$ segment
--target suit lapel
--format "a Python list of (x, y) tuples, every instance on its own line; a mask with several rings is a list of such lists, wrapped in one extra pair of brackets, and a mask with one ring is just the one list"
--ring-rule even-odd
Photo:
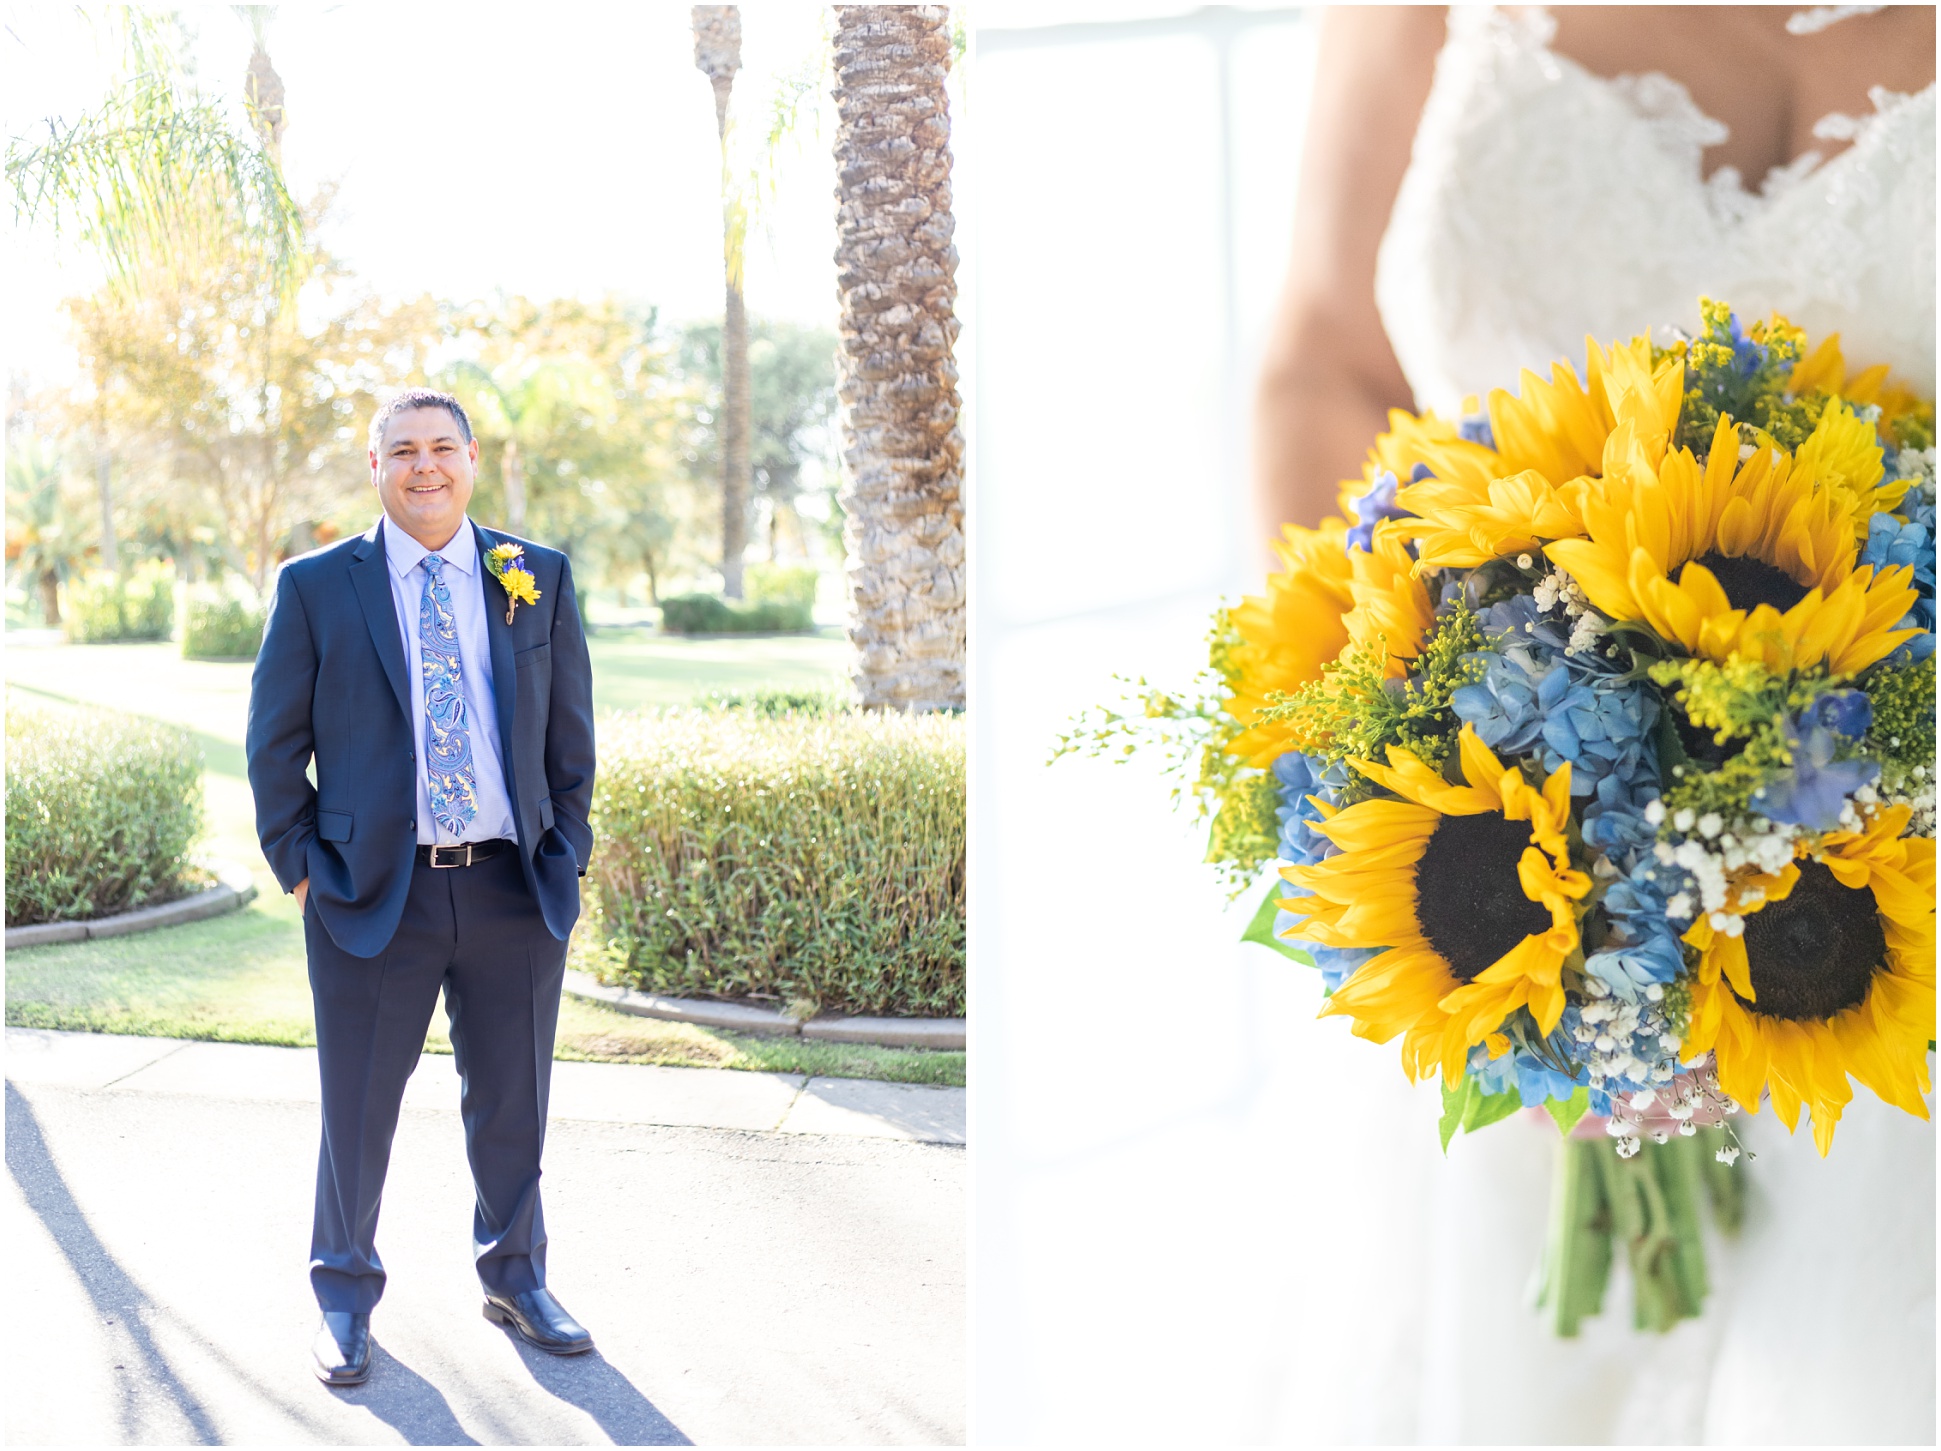
[(407, 724), (412, 718), (411, 695), (401, 635), (401, 625), (396, 612), (382, 536), (381, 518), (354, 552), (349, 574), (384, 671), (397, 697)]
[(484, 599), (492, 672), (494, 702), (503, 759), (510, 775), (515, 689), (515, 674), (511, 628), (505, 621), (508, 599), (503, 588), (485, 565), (485, 555), (500, 541), (488, 531), (473, 523), (479, 555), (479, 572)]

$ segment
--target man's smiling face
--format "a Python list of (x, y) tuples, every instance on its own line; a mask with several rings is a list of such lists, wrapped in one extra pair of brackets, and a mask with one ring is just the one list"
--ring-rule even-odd
[(475, 439), (467, 443), (454, 416), (444, 408), (434, 406), (401, 411), (386, 423), (379, 449), (370, 454), (373, 481), (388, 519), (428, 549), (440, 549), (450, 542), (462, 522), (474, 487), (479, 448)]

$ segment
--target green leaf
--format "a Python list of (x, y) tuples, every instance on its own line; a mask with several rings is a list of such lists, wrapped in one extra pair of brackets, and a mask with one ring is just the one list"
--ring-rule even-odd
[(1278, 910), (1278, 902), (1287, 890), (1282, 882), (1277, 881), (1271, 885), (1243, 935), (1241, 941), (1257, 943), (1271, 948), (1294, 961), (1310, 967), (1314, 960), (1308, 952), (1294, 947), (1284, 939), (1276, 937), (1273, 930)]
[(1567, 1100), (1547, 1099), (1543, 1106), (1557, 1124), (1561, 1134), (1568, 1135), (1589, 1108), (1588, 1089), (1579, 1085)]
[(1474, 1081), (1465, 1076), (1453, 1090), (1446, 1082), (1441, 1085), (1444, 1109), (1439, 1125), (1442, 1148), (1445, 1154), (1457, 1128), (1461, 1125), (1471, 1099), (1474, 1095)]
[(1457, 1128), (1470, 1132), (1486, 1127), (1508, 1116), (1521, 1107), (1520, 1094), (1513, 1088), (1503, 1093), (1491, 1095), (1482, 1092), (1472, 1077), (1465, 1075), (1454, 1090), (1445, 1083), (1442, 1087), (1444, 1111), (1438, 1125), (1445, 1154)]
[(1520, 1093), (1513, 1087), (1502, 1093), (1487, 1096), (1479, 1092), (1474, 1093), (1465, 1111), (1462, 1125), (1464, 1132), (1472, 1132), (1499, 1121), (1517, 1111), (1522, 1106)]

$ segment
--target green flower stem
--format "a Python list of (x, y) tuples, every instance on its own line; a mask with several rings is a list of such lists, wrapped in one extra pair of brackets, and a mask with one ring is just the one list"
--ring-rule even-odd
[(1549, 1236), (1540, 1276), (1538, 1303), (1549, 1311), (1557, 1335), (1575, 1337), (1583, 1318), (1600, 1312), (1616, 1242), (1624, 1244), (1634, 1283), (1633, 1317), (1636, 1328), (1667, 1332), (1681, 1319), (1699, 1316), (1709, 1289), (1698, 1208), (1701, 1196), (1711, 1199), (1715, 1220), (1723, 1232), (1735, 1231), (1742, 1215), (1743, 1181), (1736, 1168), (1716, 1162), (1715, 1153), (1726, 1141), (1724, 1130), (1714, 1128), (1660, 1145), (1647, 1141), (1632, 1159), (1619, 1158), (1612, 1140), (1563, 1139), (1553, 1189)]

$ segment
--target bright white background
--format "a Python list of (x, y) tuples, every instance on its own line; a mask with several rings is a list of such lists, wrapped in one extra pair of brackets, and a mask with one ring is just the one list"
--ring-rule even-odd
[[(1258, 586), (1246, 573), (1246, 412), (1264, 330), (1284, 274), (1315, 30), (1299, 11), (1204, 11), (1101, 23), (1075, 13), (985, 5), (975, 13), (978, 392), (972, 943), (974, 1210), (973, 1439), (980, 1443), (1413, 1438), (1412, 1407), (1386, 1405), (1381, 1380), (1405, 1349), (1342, 1344), (1289, 1299), (1407, 1291), (1411, 1237), (1382, 1232), (1400, 1207), (1375, 1201), (1354, 1183), (1309, 1184), (1302, 1160), (1341, 1161), (1344, 1134), (1433, 1135), (1436, 1091), (1410, 1092), (1391, 1058), (1314, 1019), (1319, 977), (1239, 938), (1261, 888), (1230, 908), (1201, 857), (1205, 834), (1167, 809), (1167, 784), (1146, 767), (1044, 759), (1073, 713), (1114, 696), (1114, 671), (1183, 685), (1203, 662), (1206, 619), (1218, 597)], [(1359, 1380), (1362, 1425), (1315, 1420), (1309, 1390)]]

